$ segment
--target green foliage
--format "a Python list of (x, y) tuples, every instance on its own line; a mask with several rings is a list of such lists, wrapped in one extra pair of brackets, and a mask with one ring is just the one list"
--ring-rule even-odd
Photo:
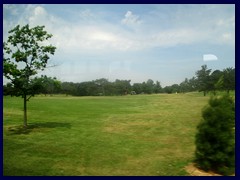
[(46, 95), (47, 94), (52, 94), (56, 93), (57, 95), (61, 89), (61, 82), (56, 79), (56, 77), (52, 78), (45, 75), (43, 77), (43, 75), (40, 77), (35, 77), (33, 80), (35, 85), (38, 85), (38, 89), (34, 92), (39, 93), (41, 93)]
[(214, 85), (214, 88), (218, 90), (222, 90), (223, 89), (224, 81), (224, 76), (223, 75), (219, 77), (219, 78)]
[(53, 36), (44, 31), (44, 26), (38, 26), (31, 28), (27, 25), (21, 27), (18, 24), (16, 27), (9, 31), (9, 36), (7, 42), (3, 42), (3, 73), (6, 78), (10, 80), (13, 85), (15, 93), (14, 95), (34, 95), (35, 93), (33, 86), (34, 86), (31, 81), (31, 77), (37, 74), (37, 72), (45, 69), (49, 58), (49, 54), (53, 55), (55, 51), (56, 47), (51, 45), (47, 45), (43, 46), (42, 44)]
[(218, 70), (215, 70), (215, 71), (211, 73), (211, 69), (209, 69), (208, 70), (207, 65), (203, 65), (201, 70), (198, 70), (196, 73), (197, 78), (196, 80), (197, 90), (204, 93), (204, 97), (207, 93), (207, 92), (212, 91), (216, 96), (216, 91), (220, 91), (224, 90), (228, 92), (235, 89), (235, 68), (227, 68), (222, 71)]
[(120, 95), (124, 95), (131, 94), (131, 91), (135, 91), (137, 95), (143, 93), (147, 94), (160, 93), (162, 90), (162, 88), (159, 81), (155, 81), (157, 82), (155, 84), (154, 81), (150, 79), (146, 82), (140, 83), (135, 83), (131, 86), (131, 80), (121, 80), (117, 79), (113, 82), (111, 82), (104, 78), (100, 78), (102, 79), (97, 79), (92, 81), (77, 83), (67, 82), (63, 82), (61, 85), (62, 88), (61, 91), (64, 94), (70, 94), (76, 96), (97, 96), (102, 95), (107, 96)]
[(223, 70), (223, 87), (228, 93), (230, 90), (234, 90), (235, 88), (235, 68), (227, 68)]
[(211, 97), (209, 101), (209, 105), (203, 109), (202, 114), (203, 119), (197, 127), (198, 131), (196, 135), (196, 150), (195, 154), (196, 158), (195, 160), (198, 166), (206, 171), (211, 170), (224, 175), (229, 175), (234, 173), (235, 161), (235, 105), (233, 99), (229, 95), (225, 95), (219, 98), (215, 97)]

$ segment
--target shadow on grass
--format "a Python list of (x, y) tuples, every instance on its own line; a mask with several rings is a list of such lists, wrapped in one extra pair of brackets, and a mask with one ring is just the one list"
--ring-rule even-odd
[(43, 123), (38, 123), (30, 124), (26, 127), (22, 126), (13, 126), (8, 128), (9, 134), (11, 135), (24, 134), (28, 134), (34, 131), (37, 131), (46, 128), (46, 129), (53, 128), (66, 128), (70, 129), (71, 128), (71, 124), (69, 123), (50, 122), (47, 122)]

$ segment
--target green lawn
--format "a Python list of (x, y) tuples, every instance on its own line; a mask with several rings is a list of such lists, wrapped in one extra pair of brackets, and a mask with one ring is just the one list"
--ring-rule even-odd
[(3, 125), (3, 151), (4, 155), (3, 164), (3, 171), (4, 175), (101, 175), (158, 175), (162, 176), (167, 175), (171, 176), (188, 175), (184, 169), (185, 166), (193, 160), (195, 147), (194, 142), (197, 124), (201, 118), (201, 108), (206, 105), (209, 97), (203, 97), (202, 93), (188, 93), (186, 94), (172, 94), (123, 96), (115, 97), (78, 97), (54, 96), (50, 97), (38, 96), (31, 99), (28, 104), (28, 115), (29, 129), (23, 130), (18, 126), (22, 124), (23, 114), (23, 99), (14, 97), (4, 97), (3, 114), (4, 118)]

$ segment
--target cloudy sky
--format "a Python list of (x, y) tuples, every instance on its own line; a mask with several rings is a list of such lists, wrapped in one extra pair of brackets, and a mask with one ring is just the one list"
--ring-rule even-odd
[(221, 5), (181, 5), (183, 4), (173, 5), (162, 4), (154, 5), (105, 5), (107, 4), (91, 5), (75, 4), (69, 5), (65, 4), (61, 5), (28, 5), (3, 5), (3, 38), (5, 42), (8, 35), (8, 31), (18, 24), (23, 25), (28, 24), (32, 27), (38, 25), (45, 25), (47, 31), (54, 35), (50, 43), (57, 47), (55, 55), (51, 57), (49, 64), (56, 65), (56, 67), (47, 69), (42, 73), (50, 76), (54, 76), (63, 81), (81, 82), (101, 78), (106, 78), (113, 82), (116, 79), (132, 80), (131, 83), (147, 81), (149, 79), (160, 81), (162, 86), (171, 85), (175, 83), (179, 83), (186, 78), (191, 78), (195, 73), (204, 63), (213, 70), (217, 69), (221, 70), (228, 67), (235, 67), (235, 5), (229, 5), (225, 4)]

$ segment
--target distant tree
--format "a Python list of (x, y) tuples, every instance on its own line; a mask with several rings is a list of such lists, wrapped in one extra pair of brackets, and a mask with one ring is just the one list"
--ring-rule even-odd
[(107, 79), (103, 78), (99, 79), (98, 79), (94, 81), (96, 85), (97, 84), (98, 85), (99, 93), (103, 94), (104, 96), (105, 94), (105, 89), (109, 83)]
[(162, 88), (159, 81), (156, 81), (156, 84), (154, 84), (153, 91), (154, 93), (158, 93), (162, 92)]
[(18, 24), (16, 27), (9, 31), (9, 36), (7, 42), (3, 42), (3, 74), (6, 78), (10, 80), (13, 88), (14, 88), (14, 95), (23, 97), (24, 105), (24, 119), (23, 123), (25, 128), (27, 125), (27, 102), (36, 92), (34, 81), (32, 81), (32, 77), (36, 75), (39, 71), (43, 71), (46, 67), (49, 59), (49, 55), (54, 54), (56, 47), (50, 45), (46, 45), (48, 39), (52, 37), (52, 35), (47, 33), (47, 31), (44, 31), (44, 26), (38, 26), (31, 28), (27, 25), (21, 27)]
[(98, 96), (99, 94), (99, 88), (95, 83), (94, 81), (90, 81), (88, 82), (87, 83), (87, 95), (90, 96)]
[(202, 112), (202, 116), (203, 118), (200, 123), (197, 127), (196, 141), (195, 142), (196, 146), (195, 157), (195, 161), (200, 168), (207, 171), (211, 170), (224, 175), (228, 175), (234, 173), (235, 165), (235, 105), (233, 99), (228, 95), (219, 98), (217, 97), (212, 97), (209, 101), (209, 105), (204, 108)]
[(227, 92), (228, 94), (230, 90), (234, 90), (235, 88), (235, 68), (227, 68), (223, 70), (223, 87)]
[(179, 92), (185, 93), (188, 92), (196, 91), (197, 89), (197, 81), (196, 77), (193, 77), (189, 79), (187, 78), (185, 78), (185, 80), (179, 84)]
[(214, 96), (216, 94), (216, 90), (220, 90), (222, 89), (220, 81), (221, 81), (220, 79), (222, 78), (223, 74), (220, 70), (215, 70), (215, 71), (211, 73), (209, 81), (210, 81), (210, 89), (208, 89), (214, 92)]
[(130, 85), (131, 80), (120, 80), (116, 79), (114, 83), (115, 88), (117, 96), (118, 95), (125, 95), (130, 93), (131, 91), (131, 83)]
[(148, 87), (146, 82), (142, 82), (141, 86), (142, 88), (141, 87), (142, 91), (141, 93), (147, 93), (148, 91)]
[(163, 88), (163, 92), (166, 93), (170, 94), (173, 93), (173, 89), (172, 86), (166, 86)]
[(139, 94), (143, 92), (142, 85), (142, 83), (134, 83), (132, 87), (132, 90), (136, 92), (136, 94)]
[(180, 86), (177, 84), (173, 84), (171, 87), (173, 93), (179, 93), (180, 91)]
[(193, 78), (189, 79), (189, 83), (190, 91), (196, 91), (197, 89), (197, 81), (196, 77), (191, 77)]
[(94, 81), (89, 81), (87, 82), (78, 83), (77, 88), (77, 94), (75, 95), (80, 96), (97, 96), (99, 93), (97, 83), (96, 85)]
[(224, 88), (224, 75), (221, 75), (217, 81), (215, 82), (214, 87), (216, 90), (223, 90)]
[(60, 93), (61, 87), (61, 83), (60, 81), (55, 78), (57, 77), (51, 78), (53, 77), (47, 77), (46, 75), (42, 75), (39, 79), (39, 77), (35, 77), (34, 80), (35, 83), (38, 84), (39, 87), (38, 92), (41, 93), (46, 94), (44, 95), (49, 94), (51, 95), (55, 93)]
[(71, 95), (76, 95), (77, 93), (77, 87), (76, 83), (70, 82), (62, 82), (61, 85), (61, 93), (66, 94), (66, 96)]
[(196, 73), (198, 85), (197, 86), (199, 91), (204, 93), (204, 97), (206, 94), (210, 89), (210, 77), (211, 69), (207, 69), (207, 65), (204, 65), (200, 67), (203, 69), (197, 71)]
[(152, 79), (148, 79), (146, 83), (145, 93), (150, 94), (152, 94), (154, 91), (154, 85), (155, 87), (154, 82)]
[(104, 84), (104, 89), (105, 95), (110, 96), (111, 95), (115, 95), (116, 89), (113, 82), (106, 82), (105, 86)]
[(189, 82), (188, 78), (184, 78), (186, 79), (181, 83), (180, 82), (179, 89), (180, 87), (180, 92), (185, 93), (191, 91)]

